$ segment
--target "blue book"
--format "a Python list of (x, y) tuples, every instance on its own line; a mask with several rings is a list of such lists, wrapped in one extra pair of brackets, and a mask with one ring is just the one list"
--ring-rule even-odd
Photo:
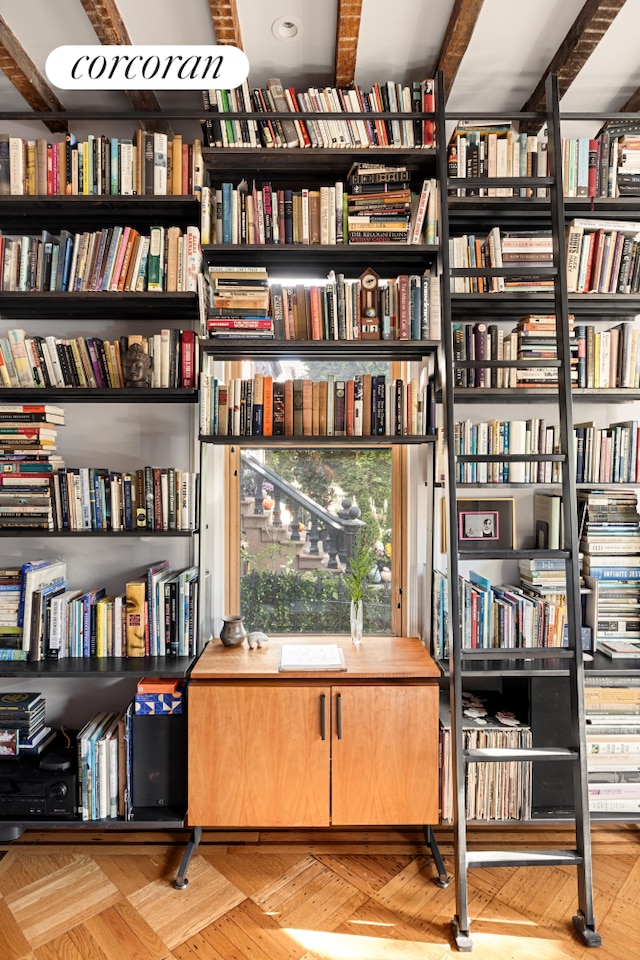
[(222, 243), (228, 245), (232, 244), (232, 217), (233, 195), (233, 185), (229, 182), (223, 182), (222, 187)]
[(91, 607), (102, 597), (106, 594), (105, 588), (98, 588), (83, 594), (82, 599), (82, 639), (81, 656), (88, 657), (91, 655)]

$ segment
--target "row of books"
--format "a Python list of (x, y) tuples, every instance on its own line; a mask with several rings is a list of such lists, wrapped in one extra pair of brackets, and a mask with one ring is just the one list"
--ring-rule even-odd
[[(510, 121), (473, 123), (468, 121), (460, 121), (456, 126), (449, 140), (447, 151), (448, 176), (450, 180), (458, 178), (470, 179), (500, 177), (548, 177), (548, 144), (545, 136), (515, 132)], [(521, 197), (543, 197), (547, 195), (547, 187), (456, 187), (452, 185), (448, 193), (452, 196)]]
[[(520, 420), (505, 420), (493, 419), (476, 423), (469, 419), (454, 424), (454, 450), (456, 455), (494, 455), (507, 454), (511, 455), (548, 454), (553, 455), (559, 453), (560, 435), (559, 426), (548, 424), (545, 418), (532, 418)], [(461, 462), (457, 464), (457, 483), (546, 483), (559, 482), (561, 463), (553, 461), (526, 462), (521, 461), (475, 462)]]
[(440, 339), (440, 315), (439, 278), (428, 274), (400, 274), (396, 279), (382, 280), (371, 269), (367, 273), (366, 306), (364, 302), (362, 279), (350, 280), (332, 270), (326, 283), (288, 285), (275, 282), (269, 284), (266, 268), (233, 268), (210, 266), (207, 276), (210, 288), (207, 325), (209, 336), (219, 338), (257, 336), (288, 340), (339, 340), (378, 339), (389, 340)]
[(568, 225), (566, 233), (567, 285), (568, 293), (599, 293), (634, 294), (640, 289), (640, 253), (637, 236), (640, 231), (640, 223), (621, 220), (573, 219)]
[[(203, 139), (206, 146), (224, 148), (336, 148), (401, 147), (412, 148), (433, 147), (435, 143), (435, 124), (433, 118), (367, 118), (367, 113), (433, 113), (435, 106), (434, 80), (414, 81), (410, 86), (392, 82), (374, 83), (368, 92), (356, 83), (350, 88), (310, 87), (305, 91), (298, 91), (293, 87), (284, 87), (279, 78), (269, 78), (264, 88), (251, 88), (247, 80), (236, 89), (203, 91), (204, 108), (215, 115), (202, 122)], [(264, 115), (255, 118), (233, 119), (233, 113), (253, 113)], [(294, 115), (301, 113), (319, 113), (318, 118), (301, 118)], [(268, 116), (276, 112), (293, 114), (292, 118)], [(339, 115), (349, 113), (362, 114), (362, 117), (348, 118)]]
[[(556, 320), (554, 315), (527, 315), (520, 319), (512, 331), (507, 333), (499, 324), (480, 321), (473, 323), (455, 323), (452, 327), (453, 356), (456, 361), (480, 360), (502, 361), (522, 360), (528, 363), (539, 359), (544, 361), (557, 358)], [(525, 367), (467, 368), (456, 366), (454, 370), (454, 386), (459, 387), (489, 388), (538, 387), (550, 387), (557, 385), (558, 377), (557, 368), (549, 366), (534, 367), (529, 365)], [(572, 380), (578, 385), (580, 358), (579, 344), (574, 329), (572, 315), (569, 322)]]
[(317, 381), (299, 379), (278, 381), (269, 376), (258, 373), (251, 379), (230, 378), (227, 384), (203, 372), (200, 381), (200, 433), (204, 436), (316, 436), (352, 436), (356, 437), (422, 435), (435, 434), (435, 386), (432, 379), (423, 382), (414, 377), (407, 381), (368, 374), (357, 375), (351, 379), (341, 379), (333, 376)]
[(58, 338), (51, 334), (46, 336), (30, 335), (22, 328), (7, 330), (7, 337), (0, 337), (0, 385), (5, 387), (78, 388), (122, 388), (130, 384), (128, 377), (128, 351), (134, 344), (140, 345), (150, 360), (148, 386), (152, 388), (175, 388), (194, 389), (198, 359), (198, 339), (193, 330), (165, 329), (158, 334), (147, 336), (132, 334), (109, 341), (96, 337)]
[(578, 347), (577, 386), (583, 388), (636, 388), (640, 386), (640, 352), (638, 348), (640, 331), (633, 322), (625, 321), (605, 330), (597, 330), (594, 325), (576, 324), (575, 333)]
[(139, 292), (146, 291), (188, 292), (197, 290), (197, 276), (201, 269), (200, 232), (198, 226), (188, 227), (185, 232), (179, 227), (152, 226), (146, 235), (129, 226), (115, 226), (92, 232), (74, 233), (63, 230), (56, 236), (45, 230), (38, 236), (0, 236), (0, 288), (5, 292), (57, 291), (62, 292)]
[[(573, 386), (580, 388), (610, 389), (615, 388), (634, 388), (640, 386), (640, 359), (638, 355), (639, 330), (633, 322), (625, 321), (605, 330), (599, 330), (592, 324), (574, 324), (574, 318), (569, 316), (569, 330)], [(456, 360), (518, 360), (557, 359), (557, 349), (555, 316), (538, 316), (528, 315), (520, 320), (511, 333), (504, 332), (497, 323), (479, 322), (453, 325), (453, 347)], [(557, 384), (557, 370), (551, 367), (501, 368), (455, 369), (455, 386), (489, 387), (493, 388), (527, 386), (545, 387)]]
[(70, 589), (67, 580), (67, 564), (62, 558), (25, 562), (19, 570), (2, 571), (11, 576), (12, 588), (19, 579), (19, 604), (16, 622), (0, 634), (2, 649), (1, 660), (31, 660), (98, 657), (129, 657), (191, 655), (197, 650), (197, 566), (173, 572), (167, 560), (160, 561), (147, 568), (140, 577), (129, 578), (121, 595), (109, 595), (104, 587), (87, 589)]
[(613, 677), (585, 676), (585, 734), (587, 758), (589, 809), (594, 812), (636, 813), (640, 811), (640, 688), (634, 675), (623, 674)]
[[(52, 498), (52, 518), (47, 526), (43, 508), (30, 507), (30, 512), (25, 511), (22, 515), (30, 517), (33, 525), (46, 529), (94, 532), (99, 531), (151, 530), (160, 531), (192, 531), (198, 528), (198, 477), (196, 473), (169, 467), (146, 466), (130, 472), (122, 472), (96, 467), (62, 467), (49, 477), (30, 478), (31, 485), (39, 484), (41, 498), (46, 494)], [(7, 496), (18, 497), (21, 488), (13, 486)], [(38, 520), (39, 512), (44, 515)]]
[(574, 425), (574, 431), (576, 442), (576, 481), (588, 483), (633, 483), (640, 480), (640, 464), (638, 460), (638, 436), (639, 422), (630, 420), (598, 428), (592, 421)]
[(131, 138), (121, 138), (90, 134), (81, 142), (70, 132), (61, 141), (49, 141), (43, 138), (32, 140), (0, 132), (0, 196), (15, 195), (119, 195), (187, 195), (199, 192), (204, 182), (204, 169), (201, 140), (196, 138), (192, 144), (185, 141), (180, 133), (169, 139), (166, 133), (137, 130)]
[[(458, 123), (449, 141), (447, 157), (449, 178), (545, 177), (549, 175), (547, 136), (525, 134), (514, 130), (510, 121), (477, 123), (463, 122)], [(637, 196), (640, 190), (640, 128), (617, 133), (613, 126), (606, 125), (595, 137), (561, 138), (562, 187), (565, 198)], [(452, 196), (527, 197), (543, 197), (547, 195), (546, 187), (452, 187), (449, 192)]]
[[(553, 266), (553, 253), (552, 238), (549, 231), (529, 232), (501, 231), (499, 227), (493, 227), (487, 235), (464, 234), (449, 239), (450, 266), (455, 269), (483, 269), (513, 267), (513, 274), (506, 276), (452, 276), (450, 283), (452, 293), (489, 293), (510, 291), (543, 292), (553, 289), (553, 278), (535, 273), (535, 268), (549, 268)], [(528, 272), (518, 276), (518, 268), (523, 268)]]
[(397, 191), (390, 190), (384, 182), (376, 193), (351, 193), (340, 180), (319, 188), (282, 188), (267, 182), (249, 185), (245, 179), (235, 186), (231, 181), (203, 187), (201, 201), (202, 244), (247, 245), (328, 245), (369, 242), (390, 242), (435, 244), (437, 240), (438, 205), (435, 180), (424, 180), (420, 192), (412, 191), (409, 185)]
[(131, 761), (131, 710), (123, 714), (115, 712), (98, 712), (77, 733), (78, 789), (78, 813), (83, 821), (122, 818), (127, 819), (130, 812), (130, 805)]
[[(466, 766), (465, 777), (466, 819), (472, 821), (530, 820), (531, 816), (531, 762), (511, 761), (470, 763)], [(530, 749), (533, 743), (531, 727), (517, 718), (513, 712), (505, 708), (493, 693), (491, 702), (476, 694), (462, 692), (463, 723), (463, 750), (490, 749), (494, 750), (515, 749)], [(442, 823), (452, 823), (454, 819), (454, 802), (451, 721), (448, 694), (440, 694), (440, 809)]]
[(484, 577), (472, 571), (467, 578), (460, 576), (459, 589), (462, 647), (468, 649), (480, 649), (538, 647), (563, 647), (566, 619), (566, 596), (562, 594), (540, 594), (520, 585), (506, 584), (493, 585)]

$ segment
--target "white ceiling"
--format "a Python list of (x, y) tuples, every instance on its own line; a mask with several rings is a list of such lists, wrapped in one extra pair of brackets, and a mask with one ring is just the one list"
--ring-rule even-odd
[[(448, 106), (455, 111), (518, 109), (531, 93), (585, 0), (485, 0), (475, 31), (452, 88)], [(260, 86), (273, 75), (296, 87), (333, 84), (337, 3), (333, 0), (237, 0), (245, 53), (251, 65), (250, 82)], [(454, 0), (363, 0), (355, 80), (367, 88), (374, 81), (392, 79), (403, 83), (432, 74)], [(574, 111), (615, 111), (640, 84), (640, 0), (629, 0), (562, 101), (562, 109)], [(43, 75), (47, 54), (59, 44), (96, 42), (95, 34), (79, 0), (0, 0), (0, 13)], [(207, 0), (116, 0), (133, 43), (216, 43)], [(128, 108), (123, 93), (88, 93), (56, 91), (67, 108)], [(272, 37), (271, 25), (278, 17), (295, 18), (303, 25), (298, 40), (285, 43)], [(0, 72), (0, 110), (23, 109), (26, 104)], [(158, 94), (161, 104), (176, 106), (171, 94)], [(199, 94), (192, 93), (188, 102), (195, 108), (199, 105)]]

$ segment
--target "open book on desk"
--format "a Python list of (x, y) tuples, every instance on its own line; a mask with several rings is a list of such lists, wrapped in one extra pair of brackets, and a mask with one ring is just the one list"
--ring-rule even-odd
[(283, 644), (280, 650), (279, 671), (299, 671), (303, 670), (318, 671), (343, 671), (347, 669), (342, 649), (335, 644)]

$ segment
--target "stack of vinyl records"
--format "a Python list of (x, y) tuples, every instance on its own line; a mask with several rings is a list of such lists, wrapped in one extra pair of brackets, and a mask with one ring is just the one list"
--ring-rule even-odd
[(56, 406), (41, 404), (36, 405), (6, 404), (0, 406), (0, 529), (30, 529), (51, 530), (54, 526), (51, 481), (52, 476), (63, 464), (61, 458), (55, 454), (58, 426), (64, 424), (64, 410)]

